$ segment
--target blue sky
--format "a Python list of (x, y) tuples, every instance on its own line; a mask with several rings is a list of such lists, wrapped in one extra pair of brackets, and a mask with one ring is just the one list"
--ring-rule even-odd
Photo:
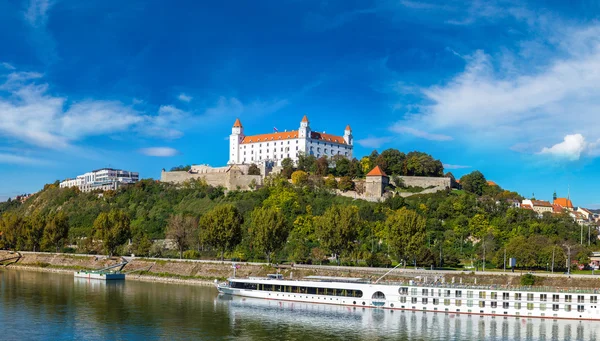
[(355, 156), (387, 148), (426, 151), (442, 161), (457, 177), (477, 169), (505, 188), (518, 191), (523, 195), (550, 199), (554, 190), (565, 196), (569, 187), (576, 206), (600, 207), (598, 172), (600, 145), (600, 4), (594, 0), (567, 4), (563, 1), (524, 2), (520, 1), (296, 1), (127, 1), (7, 0), (0, 3), (0, 200), (39, 190), (44, 184), (106, 166), (139, 171), (142, 177), (159, 178), (161, 169), (176, 165), (206, 163), (217, 166), (227, 163), (228, 134), (236, 117), (240, 117), (247, 134), (297, 128), (302, 115), (307, 114), (314, 130), (342, 134), (346, 124), (351, 124), (356, 141)]

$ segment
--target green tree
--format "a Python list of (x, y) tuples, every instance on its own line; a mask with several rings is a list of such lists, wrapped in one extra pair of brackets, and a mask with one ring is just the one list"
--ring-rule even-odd
[(105, 212), (100, 213), (96, 219), (93, 225), (96, 237), (102, 240), (104, 248), (108, 255), (112, 257), (115, 254), (117, 247), (127, 242), (127, 240), (131, 237), (130, 220), (127, 214), (123, 210), (117, 209), (113, 209), (107, 213)]
[(177, 246), (179, 251), (180, 259), (183, 259), (183, 252), (197, 239), (198, 233), (198, 223), (197, 219), (191, 216), (184, 216), (180, 214), (171, 216), (168, 222), (166, 233), (166, 237), (174, 241)]
[(268, 263), (271, 263), (273, 253), (281, 248), (287, 239), (289, 231), (288, 225), (284, 215), (280, 210), (272, 207), (259, 208), (253, 210), (251, 217), (250, 233), (253, 247), (266, 255)]
[(425, 243), (426, 235), (426, 219), (414, 211), (404, 207), (398, 210), (390, 212), (385, 222), (390, 250), (396, 254), (399, 260), (405, 260), (410, 259), (415, 260), (420, 249)]
[(44, 229), (46, 222), (44, 216), (40, 213), (36, 211), (35, 213), (30, 216), (26, 219), (26, 224), (25, 237), (27, 242), (27, 246), (34, 252), (38, 251), (42, 241)]
[(16, 249), (20, 247), (22, 243), (24, 226), (24, 222), (22, 218), (17, 214), (13, 212), (5, 212), (0, 218), (0, 241), (3, 247), (9, 249)]
[(255, 164), (251, 164), (248, 169), (248, 175), (261, 175), (261, 173), (259, 167)]
[(403, 175), (403, 169), (404, 163), (406, 156), (405, 154), (396, 149), (391, 148), (383, 151), (380, 156), (385, 160), (386, 169), (382, 169), (389, 175)]
[(443, 165), (440, 160), (435, 160), (431, 155), (421, 152), (414, 151), (407, 154), (404, 163), (404, 174), (411, 176), (434, 176), (439, 177), (443, 176)]
[(351, 161), (343, 155), (337, 155), (332, 158), (332, 159), (335, 164), (335, 173), (339, 176), (350, 176), (351, 172)]
[(329, 171), (329, 161), (327, 157), (328, 156), (320, 156), (316, 161), (316, 170), (315, 174), (322, 177), (327, 175)]
[(334, 205), (327, 209), (322, 216), (317, 217), (315, 224), (316, 230), (321, 246), (331, 253), (335, 255), (338, 264), (339, 266), (339, 256), (344, 252), (351, 252), (355, 244), (356, 239), (358, 236), (358, 228), (362, 222), (359, 215), (358, 207), (354, 206), (344, 206)]
[(337, 189), (338, 185), (337, 181), (334, 176), (330, 174), (327, 177), (325, 180), (325, 187), (329, 189)]
[(477, 195), (482, 195), (484, 190), (485, 186), (487, 186), (487, 182), (484, 176), (480, 171), (474, 171), (470, 173), (465, 175), (460, 179), (460, 183), (462, 187), (465, 191), (473, 193)]
[(366, 174), (374, 167), (372, 163), (370, 158), (367, 156), (365, 156), (361, 158), (359, 163), (362, 170), (362, 173)]
[(231, 204), (222, 204), (215, 207), (202, 216), (199, 224), (201, 228), (201, 233), (202, 241), (208, 245), (221, 251), (221, 260), (224, 260), (224, 255), (225, 251), (232, 250), (241, 242), (242, 236), (242, 232), (241, 228), (243, 221), (242, 216), (237, 208)]
[(338, 184), (338, 189), (339, 189), (345, 192), (348, 191), (353, 190), (354, 188), (354, 183), (350, 177), (346, 176), (345, 177), (341, 177)]
[(313, 155), (307, 155), (303, 153), (300, 153), (298, 157), (298, 170), (301, 170), (307, 172), (314, 172), (316, 169), (316, 157)]
[(303, 186), (307, 184), (308, 184), (308, 178), (309, 180), (308, 174), (304, 171), (300, 170), (296, 170), (298, 171), (293, 172), (291, 176), (292, 183), (295, 185), (299, 186)]
[(48, 219), (44, 231), (44, 237), (42, 243), (47, 246), (54, 246), (57, 252), (59, 252), (60, 248), (64, 246), (64, 244), (67, 239), (69, 231), (69, 223), (66, 215), (63, 211), (59, 211)]
[(290, 179), (292, 174), (294, 170), (294, 161), (290, 158), (288, 157), (283, 159), (281, 163), (282, 169), (282, 174), (285, 178)]

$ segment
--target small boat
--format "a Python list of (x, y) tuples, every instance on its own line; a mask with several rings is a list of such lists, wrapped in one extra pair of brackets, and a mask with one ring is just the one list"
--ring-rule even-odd
[(79, 278), (83, 278), (103, 280), (125, 280), (125, 274), (122, 270), (124, 266), (128, 264), (128, 261), (124, 258), (122, 258), (123, 262), (121, 263), (97, 270), (83, 270), (74, 272), (74, 277)]

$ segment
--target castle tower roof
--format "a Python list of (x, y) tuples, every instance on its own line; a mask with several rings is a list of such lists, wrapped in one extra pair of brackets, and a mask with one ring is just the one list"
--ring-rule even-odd
[(386, 173), (381, 169), (379, 165), (378, 165), (370, 171), (366, 176), (385, 176), (387, 177)]
[(239, 118), (236, 118), (236, 120), (233, 126), (234, 127), (240, 127), (241, 129), (242, 125), (241, 122)]
[(350, 131), (351, 131), (351, 128), (349, 124), (348, 124), (345, 129), (345, 130)]
[(301, 122), (305, 123), (309, 123), (309, 121), (307, 117), (307, 115), (304, 115), (301, 121)]

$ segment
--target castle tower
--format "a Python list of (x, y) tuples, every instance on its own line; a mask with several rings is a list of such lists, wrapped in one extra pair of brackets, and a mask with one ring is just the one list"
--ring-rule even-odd
[(230, 158), (228, 164), (240, 164), (240, 148), (241, 143), (244, 138), (244, 134), (243, 127), (238, 117), (236, 120), (232, 128), (232, 132), (230, 136)]
[(299, 130), (298, 134), (299, 138), (307, 139), (310, 138), (310, 128), (309, 123), (310, 123), (306, 115), (304, 115), (301, 121)]
[(349, 145), (353, 145), (353, 140), (352, 131), (350, 125), (347, 125), (345, 129), (344, 136), (344, 141)]
[(383, 170), (377, 165), (376, 167), (366, 174), (365, 185), (365, 193), (367, 197), (379, 198), (383, 196), (385, 189), (389, 183), (389, 178)]

